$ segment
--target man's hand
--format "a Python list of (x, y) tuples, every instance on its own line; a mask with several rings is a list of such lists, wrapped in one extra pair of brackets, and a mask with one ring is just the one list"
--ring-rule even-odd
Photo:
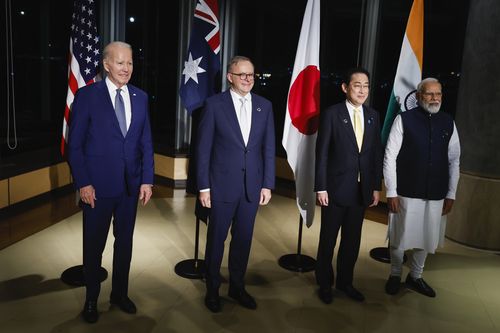
[(453, 199), (445, 198), (444, 200), (442, 212), (442, 216), (447, 215), (451, 210), (454, 203), (454, 201)]
[(140, 194), (139, 199), (142, 203), (143, 206), (145, 206), (148, 202), (150, 199), (152, 195), (152, 185), (148, 184), (142, 184), (140, 188)]
[(378, 205), (380, 197), (380, 192), (378, 191), (373, 191), (373, 197), (372, 195), (373, 200), (371, 205), (368, 207), (373, 207)]
[(263, 188), (262, 187), (260, 196), (260, 200), (259, 204), (262, 205), (266, 205), (268, 204), (270, 200), (272, 195), (271, 194), (271, 190), (269, 189)]
[(391, 213), (398, 213), (399, 211), (399, 198), (397, 197), (388, 197), (387, 200), (387, 205)]
[(210, 191), (199, 192), (199, 200), (202, 206), (207, 208), (211, 208), (211, 202)]
[(93, 208), (95, 207), (95, 202), (96, 198), (95, 194), (95, 190), (92, 185), (88, 185), (81, 188), (80, 188), (79, 192), (80, 198), (82, 202), (89, 205)]
[(317, 195), (317, 199), (320, 205), (323, 206), (328, 206), (329, 201), (328, 198), (328, 194), (325, 190), (325, 192), (318, 192)]

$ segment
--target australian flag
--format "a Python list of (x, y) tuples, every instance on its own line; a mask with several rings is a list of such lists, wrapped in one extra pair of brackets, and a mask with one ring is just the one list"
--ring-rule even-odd
[[(187, 58), (184, 64), (180, 89), (180, 96), (184, 106), (192, 117), (191, 145), (190, 158), (186, 191), (192, 194), (197, 194), (199, 189), (196, 181), (194, 145), (197, 140), (197, 127), (199, 120), (200, 112), (194, 112), (203, 106), (205, 99), (214, 94), (220, 90), (220, 84), (215, 81), (219, 78), (220, 66), (220, 34), (218, 14), (218, 5), (217, 0), (198, 0), (196, 6), (194, 13), (194, 18)], [(204, 222), (208, 222), (209, 209), (202, 207), (197, 199), (195, 210), (196, 217)]]
[(195, 8), (193, 26), (191, 33), (189, 49), (182, 73), (182, 80), (180, 88), (180, 96), (184, 106), (191, 115), (194, 110), (202, 107), (206, 98), (216, 93), (216, 79), (220, 70), (220, 61), (219, 57), (220, 49), (220, 34), (218, 14), (218, 5), (217, 0), (198, 0)]

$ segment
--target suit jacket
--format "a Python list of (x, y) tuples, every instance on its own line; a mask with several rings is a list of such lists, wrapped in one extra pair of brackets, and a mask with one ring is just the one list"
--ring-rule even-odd
[(273, 189), (275, 182), (275, 143), (274, 124), (272, 106), (270, 102), (264, 98), (252, 93), (252, 118), (250, 134), (247, 146), (245, 146), (231, 96), (229, 90), (213, 96), (206, 100), (204, 109), (202, 111), (198, 131), (198, 137), (196, 149), (196, 170), (198, 186), (198, 190), (210, 188), (212, 200), (232, 202), (239, 198), (244, 187), (249, 200), (259, 200), (261, 188)]
[(153, 184), (154, 171), (153, 150), (148, 110), (148, 98), (145, 92), (129, 84), (127, 85), (131, 102), (131, 121), (127, 134), (123, 137), (105, 81), (103, 80), (87, 86), (80, 88), (75, 95), (72, 107), (69, 131), (68, 154), (68, 160), (77, 189), (91, 184), (95, 189), (97, 198), (120, 196), (125, 190), (131, 195), (137, 195), (141, 184)]
[(352, 123), (345, 102), (331, 106), (320, 114), (320, 124), (316, 146), (316, 158), (315, 191), (326, 190), (335, 204), (342, 206), (350, 206), (359, 204), (356, 199), (359, 190), (358, 183), (358, 172), (360, 177), (363, 206), (371, 205), (373, 191), (381, 189), (383, 151), (381, 141), (379, 115), (375, 110), (363, 104), (364, 130), (362, 148), (359, 153)]

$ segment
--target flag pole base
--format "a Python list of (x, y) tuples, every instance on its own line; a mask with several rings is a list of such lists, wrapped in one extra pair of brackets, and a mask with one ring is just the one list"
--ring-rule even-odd
[(182, 277), (192, 279), (202, 279), (205, 275), (205, 267), (204, 260), (198, 259), (188, 259), (180, 262), (176, 264), (175, 269), (174, 268), (176, 274)]
[(279, 258), (278, 262), (281, 267), (288, 270), (298, 272), (309, 272), (314, 270), (316, 265), (316, 260), (306, 255), (298, 254), (288, 254), (283, 256)]
[[(369, 253), (370, 257), (375, 260), (384, 263), (390, 263), (390, 252), (388, 247), (377, 247), (372, 249), (371, 249)], [(407, 261), (407, 258), (406, 253), (403, 258), (403, 263)]]
[[(77, 265), (67, 269), (62, 273), (60, 278), (62, 282), (68, 285), (75, 286), (83, 286), (85, 285), (83, 269), (83, 265)], [(99, 279), (101, 283), (106, 280), (108, 276), (107, 270), (100, 266), (99, 275)]]

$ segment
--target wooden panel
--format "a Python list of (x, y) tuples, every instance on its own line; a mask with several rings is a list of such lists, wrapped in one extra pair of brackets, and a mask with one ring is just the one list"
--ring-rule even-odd
[(59, 163), (59, 164), (37, 170), (24, 174), (13, 177), (10, 180), (10, 196), (11, 200), (10, 205), (52, 190), (68, 184), (70, 183), (70, 173), (68, 165), (65, 163)]
[(174, 171), (174, 166), (173, 159), (170, 157), (162, 155), (156, 154), (154, 155), (155, 169), (155, 174), (168, 178), (173, 179)]
[(3, 179), (5, 180), (0, 180), (0, 208), (3, 208), (9, 205), (8, 198), (9, 197), (8, 192), (8, 179)]
[(175, 158), (175, 162), (174, 177), (175, 180), (187, 180), (188, 160), (188, 158)]
[(158, 154), (154, 154), (155, 164), (155, 174), (174, 180), (187, 180), (187, 172), (188, 158), (175, 158)]
[(294, 177), (293, 172), (285, 158), (277, 157), (276, 158), (276, 177), (280, 178), (294, 181)]

